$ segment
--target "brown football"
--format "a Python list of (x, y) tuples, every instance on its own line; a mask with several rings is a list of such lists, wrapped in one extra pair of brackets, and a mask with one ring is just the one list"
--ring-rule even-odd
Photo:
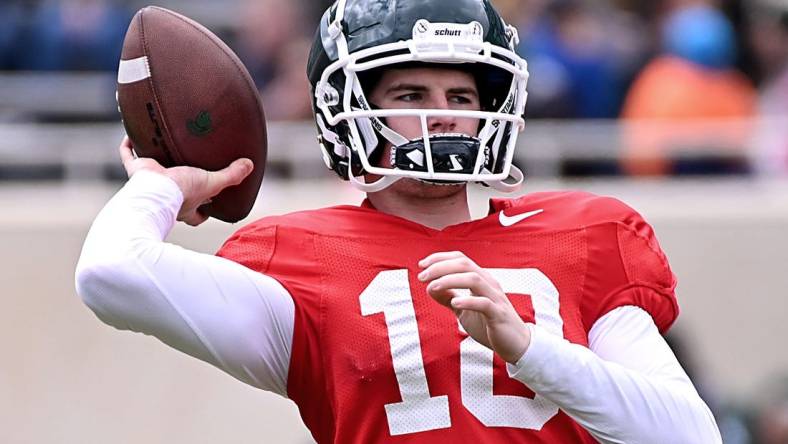
[(204, 214), (228, 222), (237, 222), (248, 215), (256, 199), (263, 177), (267, 151), (266, 124), (258, 92), (247, 70), (233, 51), (214, 34), (194, 20), (161, 7), (145, 7), (135, 14), (125, 37), (118, 75), (117, 98), (124, 126), (138, 156), (153, 158), (166, 167), (185, 165), (213, 171), (222, 169), (238, 158), (245, 157), (254, 161), (254, 170), (240, 185), (228, 188), (199, 209)]

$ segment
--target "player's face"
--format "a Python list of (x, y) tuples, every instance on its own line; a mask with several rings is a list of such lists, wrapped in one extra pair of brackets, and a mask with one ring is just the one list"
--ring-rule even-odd
[[(371, 102), (383, 109), (403, 109), (480, 110), (479, 94), (473, 75), (459, 70), (427, 67), (423, 68), (387, 69), (370, 95)], [(478, 119), (441, 116), (427, 118), (428, 134), (459, 133), (476, 137), (479, 123)], [(422, 129), (419, 117), (386, 117), (386, 123), (390, 128), (409, 139), (422, 137)]]
[[(480, 110), (479, 94), (473, 76), (465, 72), (453, 69), (430, 68), (389, 69), (384, 73), (370, 95), (371, 102), (381, 109), (431, 109)], [(399, 194), (415, 198), (439, 199), (457, 195), (465, 190), (466, 183), (446, 184), (437, 185), (432, 183), (413, 179), (403, 179), (391, 185), (389, 189)], [(479, 119), (448, 117), (431, 117), (427, 119), (428, 134), (459, 133), (471, 136), (477, 136)], [(419, 117), (387, 117), (385, 122), (390, 128), (408, 139), (415, 139), (423, 136)], [(390, 153), (391, 145), (387, 144), (379, 164), (384, 167), (391, 167)], [(376, 180), (376, 176), (370, 175), (369, 180)]]

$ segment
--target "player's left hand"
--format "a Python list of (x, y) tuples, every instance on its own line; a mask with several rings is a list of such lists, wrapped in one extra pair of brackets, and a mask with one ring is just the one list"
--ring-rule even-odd
[[(418, 276), (419, 280), (427, 283), (427, 293), (439, 303), (453, 310), (467, 333), (476, 341), (490, 348), (507, 362), (514, 364), (521, 358), (530, 343), (530, 332), (525, 323), (519, 316), (498, 282), (484, 269), (460, 252), (441, 252), (432, 254), (418, 263), (423, 270)], [(463, 295), (460, 290), (469, 290), (471, 295)]]

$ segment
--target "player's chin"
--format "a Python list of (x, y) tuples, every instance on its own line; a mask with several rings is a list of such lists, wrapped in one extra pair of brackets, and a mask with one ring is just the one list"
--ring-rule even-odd
[(443, 198), (455, 195), (464, 191), (468, 182), (435, 181), (409, 178), (398, 180), (393, 186), (397, 186), (400, 190), (409, 194), (423, 198)]

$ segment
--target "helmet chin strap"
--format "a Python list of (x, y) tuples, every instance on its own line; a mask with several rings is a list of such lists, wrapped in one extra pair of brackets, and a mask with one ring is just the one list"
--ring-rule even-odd
[[(367, 184), (365, 176), (355, 176), (352, 172), (352, 168), (348, 167), (348, 179), (353, 187), (365, 193), (372, 193), (381, 191), (402, 178), (401, 176), (392, 176), (390, 175), (382, 176), (377, 180)], [(353, 158), (354, 154), (359, 154), (351, 148), (347, 149), (348, 159), (348, 164), (349, 166), (353, 164)]]
[[(381, 191), (399, 180), (406, 178), (405, 176), (384, 176), (372, 183), (367, 183), (351, 174), (349, 180), (354, 187), (366, 193), (372, 193)], [(513, 165), (510, 168), (509, 178), (516, 180), (510, 184), (505, 181), (490, 181), (484, 183), (496, 190), (505, 193), (510, 193), (518, 191), (521, 187), (524, 181), (524, 173), (517, 167)]]
[(372, 193), (381, 191), (404, 177), (402, 176), (383, 176), (379, 179), (371, 183), (367, 183), (361, 180), (357, 177), (351, 174), (349, 180), (354, 187), (366, 193)]
[(511, 183), (506, 182), (508, 179), (500, 181), (494, 181), (484, 182), (485, 184), (498, 191), (506, 193), (510, 193), (518, 191), (521, 187), (524, 181), (524, 174), (519, 168), (511, 164), (510, 169), (509, 177), (515, 180)]

